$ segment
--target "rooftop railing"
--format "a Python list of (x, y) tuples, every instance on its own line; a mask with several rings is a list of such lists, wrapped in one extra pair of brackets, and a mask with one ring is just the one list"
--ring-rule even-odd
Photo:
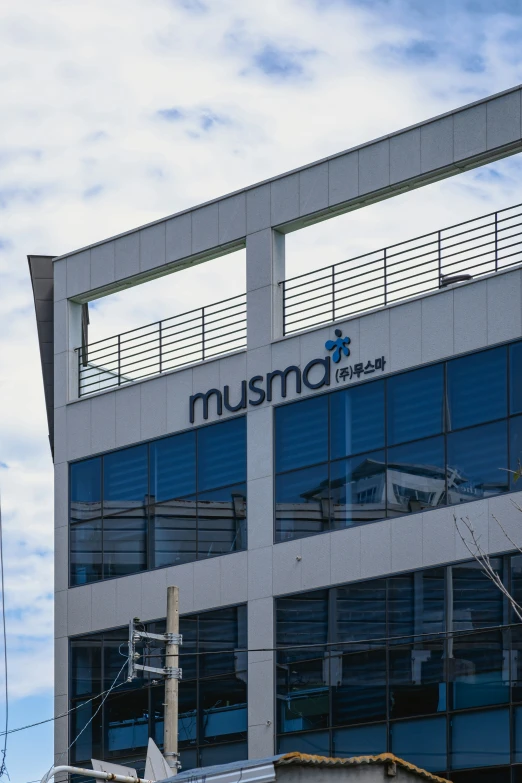
[(79, 396), (127, 384), (138, 380), (246, 347), (246, 293), (226, 300), (91, 343), (77, 349), (78, 359)]
[(283, 281), (284, 335), (299, 331), (324, 323), (340, 320), (349, 316), (436, 290), (471, 277), (477, 277), (522, 263), (522, 206), (521, 204), (465, 222), (310, 272)]

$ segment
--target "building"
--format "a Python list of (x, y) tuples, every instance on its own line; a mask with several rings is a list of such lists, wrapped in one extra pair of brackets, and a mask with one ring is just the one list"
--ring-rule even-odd
[[(149, 680), (120, 685), (100, 707), (99, 693), (108, 689), (124, 663), (128, 620), (137, 615), (152, 630), (164, 627), (167, 584), (180, 586), (183, 646), (179, 737), (184, 770), (295, 751), (341, 757), (388, 752), (455, 781), (522, 781), (522, 628), (504, 598), (471, 558), (457, 531), (454, 514), (469, 517), (509, 590), (518, 597), (522, 589), (521, 516), (510, 501), (521, 498), (506, 467), (517, 464), (522, 439), (522, 208), (516, 207), (289, 281), (285, 276), (285, 234), (309, 224), (521, 151), (521, 88), (515, 88), (349, 151), (61, 257), (30, 257), (56, 484), (56, 715), (78, 708), (56, 722), (56, 760), (86, 725), (70, 752), (68, 763), (86, 764), (92, 756), (139, 766), (149, 734), (161, 743), (163, 687)], [(85, 304), (99, 296), (246, 246), (247, 291), (234, 300), (88, 345)], [(159, 649), (148, 649), (149, 659), (162, 660)]]

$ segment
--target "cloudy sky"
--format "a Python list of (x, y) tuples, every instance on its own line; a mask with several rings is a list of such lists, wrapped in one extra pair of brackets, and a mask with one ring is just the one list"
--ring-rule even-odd
[[(12, 728), (52, 714), (52, 467), (48, 445), (34, 316), (26, 257), (27, 253), (57, 255), (220, 195), (518, 84), (521, 80), (521, 0), (293, 0), (48, 0), (5, 0), (0, 5), (0, 467), (5, 535)], [(287, 241), (289, 275), (521, 201), (521, 160), (514, 158), (291, 235)], [(94, 333), (102, 336), (226, 296), (243, 289), (245, 258), (241, 254), (151, 285), (139, 303), (134, 291), (100, 302), (92, 313)], [(50, 725), (11, 736), (6, 764), (15, 783), (39, 779), (52, 760)], [(233, 268), (236, 288), (231, 290), (228, 274)]]

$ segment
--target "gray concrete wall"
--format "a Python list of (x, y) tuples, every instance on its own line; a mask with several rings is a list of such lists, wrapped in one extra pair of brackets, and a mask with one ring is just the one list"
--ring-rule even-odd
[(371, 765), (365, 765), (334, 767), (302, 766), (295, 765), (276, 767), (276, 783), (382, 783), (389, 783), (391, 779), (396, 783), (419, 783), (427, 780), (427, 777), (396, 765), (395, 770), (395, 775), (390, 776), (387, 764)]
[[(455, 531), (452, 509), (440, 509), (286, 543), (273, 545), (273, 471), (272, 408), (281, 398), (247, 410), (248, 551), (89, 585), (68, 590), (68, 461), (189, 428), (189, 396), (228, 383), (233, 390), (243, 379), (294, 364), (303, 368), (309, 360), (324, 355), (324, 343), (334, 329), (330, 326), (282, 339), (279, 279), (284, 279), (284, 235), (273, 228), (289, 229), (397, 192), (519, 150), (522, 143), (520, 120), (521, 90), (517, 89), (217, 201), (54, 261), (54, 307), (56, 684), (56, 713), (65, 711), (68, 695), (68, 637), (125, 624), (136, 614), (146, 621), (166, 615), (166, 585), (178, 584), (183, 614), (248, 601), (248, 639), (250, 648), (273, 647), (273, 596), (459, 560), (469, 556)], [(221, 253), (242, 244), (246, 245), (247, 281), (247, 350), (82, 400), (75, 399), (77, 386), (75, 349), (80, 343), (80, 301)], [(516, 269), (335, 324), (351, 337), (351, 360), (387, 356), (386, 374), (522, 336), (522, 271)], [(249, 757), (269, 757), (274, 751), (274, 675), (273, 654), (249, 653)], [(509, 496), (466, 504), (466, 510), (490, 552), (504, 551), (511, 547), (491, 517), (499, 515), (516, 542), (522, 546), (521, 529)], [(67, 720), (56, 721), (56, 752), (67, 748)], [(218, 420), (215, 408), (211, 407), (209, 421)], [(320, 392), (304, 389), (301, 398)]]

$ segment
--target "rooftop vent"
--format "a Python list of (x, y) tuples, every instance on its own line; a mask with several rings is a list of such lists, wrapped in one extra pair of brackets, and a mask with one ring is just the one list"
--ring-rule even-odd
[(441, 275), (439, 287), (444, 288), (450, 285), (457, 283), (465, 282), (473, 279), (473, 275), (466, 273), (461, 274), (447, 275)]

